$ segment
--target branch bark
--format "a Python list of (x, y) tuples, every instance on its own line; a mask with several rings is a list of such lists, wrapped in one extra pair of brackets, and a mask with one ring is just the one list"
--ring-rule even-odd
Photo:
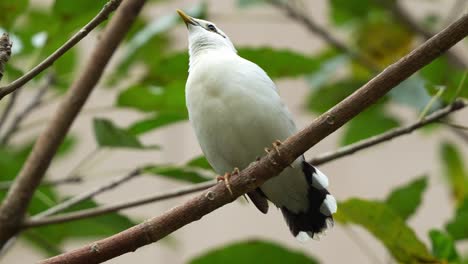
[(36, 76), (49, 67), (58, 59), (74, 46), (86, 36), (95, 28), (101, 23), (107, 19), (110, 13), (112, 13), (120, 4), (122, 0), (110, 0), (96, 16), (92, 20), (73, 36), (63, 45), (54, 52), (43, 61), (28, 72), (8, 85), (0, 88), (0, 100), (7, 95), (20, 88)]
[(98, 216), (115, 212), (125, 209), (131, 208), (146, 204), (178, 197), (200, 191), (205, 190), (214, 186), (217, 182), (209, 181), (178, 188), (177, 189), (161, 193), (145, 198), (127, 202), (120, 203), (118, 204), (82, 210), (65, 214), (39, 219), (30, 219), (25, 221), (22, 228), (28, 228), (41, 226), (61, 223)]
[(118, 178), (114, 179), (107, 183), (103, 185), (81, 194), (73, 197), (42, 212), (30, 218), (33, 220), (39, 219), (56, 214), (56, 213), (61, 212), (85, 200), (92, 198), (97, 195), (101, 193), (112, 189), (136, 177), (137, 176), (141, 175), (142, 171), (141, 169), (136, 169), (128, 174)]
[(75, 250), (43, 261), (40, 263), (99, 263), (128, 252), (134, 251), (138, 248), (157, 241), (185, 225), (200, 219), (205, 215), (234, 200), (241, 195), (256, 188), (270, 178), (278, 174), (303, 153), (375, 102), (394, 87), (439, 56), (444, 52), (468, 35), (468, 13), (396, 63), (390, 66), (358, 90), (328, 111), (313, 121), (311, 125), (286, 140), (279, 148), (278, 152), (273, 151), (268, 154), (239, 173), (232, 176), (231, 181), (232, 195), (224, 184), (218, 184), (187, 202), (170, 210), (162, 215), (148, 220), (143, 223), (112, 236)]
[(308, 161), (310, 163), (315, 165), (319, 165), (342, 157), (347, 156), (364, 149), (385, 142), (402, 135), (411, 133), (413, 131), (426, 125), (437, 121), (447, 116), (452, 112), (457, 111), (466, 107), (468, 104), (460, 100), (458, 100), (450, 105), (433, 113), (419, 121), (404, 127), (394, 129), (386, 132), (355, 143), (344, 147), (336, 151), (334, 151), (320, 155)]
[[(66, 95), (48, 126), (45, 130), (39, 137), (34, 146), (32, 151), (3, 202), (0, 208), (0, 248), (13, 236), (20, 230), (20, 226), (27, 209), (29, 203), (34, 193), (58, 148), (62, 142), (72, 123), (78, 114), (94, 87), (100, 79), (105, 67), (109, 61), (117, 47), (127, 33), (146, 0), (126, 0), (111, 19), (104, 32), (100, 40), (96, 46), (84, 70), (68, 91)], [(121, 2), (118, 0), (111, 0), (107, 6), (110, 4), (114, 8)]]
[[(0, 140), (0, 145), (7, 145), (9, 141), (18, 129), (22, 121), (36, 108), (42, 103), (42, 99), (46, 93), (50, 86), (54, 82), (54, 78), (52, 74), (48, 74), (45, 79), (45, 82), (42, 87), (39, 88), (36, 94), (32, 99), (30, 103), (19, 113), (14, 117), (12, 121), (10, 126), (6, 130), (3, 136)], [(14, 102), (13, 100), (17, 95), (20, 90), (14, 91), (10, 99), (10, 100)], [(0, 125), (1, 127), (1, 122)]]
[[(180, 188), (166, 192), (153, 195), (153, 196), (133, 201), (129, 201), (118, 204), (82, 210), (50, 217), (39, 219), (30, 218), (23, 223), (23, 228), (27, 228), (66, 222), (102, 215), (158, 201), (160, 201), (204, 190), (214, 186), (216, 183), (202, 183)], [(422, 120), (403, 127), (392, 130), (374, 137), (369, 138), (331, 152), (320, 155), (308, 161), (310, 163), (316, 165), (322, 164), (350, 155), (359, 151), (390, 140), (397, 137), (410, 133), (426, 125), (439, 121), (443, 118), (454, 112), (462, 109), (466, 107), (467, 103), (460, 101), (455, 101), (452, 105), (448, 106), (433, 113)]]

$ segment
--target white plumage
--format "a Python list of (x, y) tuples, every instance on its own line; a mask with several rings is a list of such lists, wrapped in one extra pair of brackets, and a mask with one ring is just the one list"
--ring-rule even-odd
[[(186, 23), (189, 31), (189, 42), (190, 64), (189, 75), (186, 85), (186, 101), (190, 119), (201, 147), (207, 159), (218, 174), (222, 175), (226, 172), (230, 172), (236, 167), (243, 169), (258, 157), (264, 155), (264, 148), (270, 146), (276, 140), (283, 140), (296, 132), (296, 128), (290, 113), (279, 97), (274, 83), (259, 66), (238, 56), (234, 47), (228, 37), (211, 22), (189, 17), (182, 12), (178, 11)], [(326, 219), (331, 219), (331, 213), (336, 212), (336, 201), (325, 189), (328, 185), (328, 179), (324, 174), (306, 163), (301, 156), (291, 167), (284, 170), (280, 175), (269, 180), (260, 187), (262, 194), (281, 209), (294, 235), (302, 231), (312, 236), (327, 228)], [(319, 219), (310, 219), (311, 223), (308, 223), (306, 218), (321, 212), (328, 213)], [(314, 227), (309, 227), (314, 221), (319, 223)]]

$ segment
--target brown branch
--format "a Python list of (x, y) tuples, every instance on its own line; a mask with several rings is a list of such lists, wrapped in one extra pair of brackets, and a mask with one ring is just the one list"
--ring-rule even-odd
[(183, 204), (172, 209), (162, 215), (148, 220), (143, 223), (104, 239), (70, 252), (43, 261), (40, 263), (100, 263), (125, 253), (134, 251), (138, 248), (157, 241), (178, 229), (192, 222), (200, 219), (205, 215), (230, 202), (249, 191), (253, 190), (272, 177), (278, 174), (307, 150), (378, 100), (394, 87), (439, 56), (445, 51), (468, 35), (468, 13), (447, 28), (375, 77), (358, 90), (312, 122), (307, 128), (290, 137), (279, 147), (278, 152), (273, 151), (252, 164), (238, 174), (232, 176), (231, 181), (232, 195), (228, 190), (225, 184), (218, 184)]
[(49, 67), (58, 59), (85, 37), (95, 28), (104, 21), (108, 19), (109, 14), (113, 12), (120, 4), (121, 0), (110, 0), (96, 16), (87, 24), (73, 36), (65, 43), (43, 61), (36, 66), (28, 72), (8, 85), (0, 88), (0, 100), (7, 95), (20, 88), (43, 71)]
[[(431, 38), (434, 34), (434, 33), (426, 29), (417, 22), (412, 17), (400, 4), (397, 0), (375, 0), (381, 5), (389, 9), (395, 18), (401, 22), (405, 26), (410, 30), (418, 34), (427, 40)], [(451, 62), (457, 67), (464, 69), (464, 68), (468, 67), (467, 63), (460, 58), (453, 50), (447, 50), (446, 55)]]
[[(88, 209), (78, 211), (59, 215), (41, 219), (27, 219), (22, 227), (26, 228), (78, 220), (110, 213), (138, 206), (157, 201), (160, 201), (180, 196), (199, 191), (212, 187), (215, 183), (202, 184), (189, 186), (163, 193), (156, 194), (150, 197), (128, 202), (129, 201), (114, 205)], [(316, 165), (323, 164), (341, 158), (359, 151), (390, 140), (397, 137), (404, 135), (434, 122), (436, 122), (454, 112), (462, 109), (468, 105), (462, 101), (457, 101), (451, 105), (437, 111), (428, 116), (423, 120), (407, 126), (388, 131), (377, 136), (369, 138), (331, 152), (323, 154), (311, 159), (309, 163)]]
[(314, 158), (308, 162), (315, 165), (319, 165), (342, 157), (347, 156), (364, 149), (385, 142), (402, 135), (411, 133), (415, 130), (431, 123), (433, 123), (447, 116), (451, 113), (460, 110), (467, 106), (466, 102), (460, 101), (456, 101), (450, 105), (431, 114), (420, 121), (414, 123), (407, 126), (394, 129), (386, 132), (355, 143), (341, 148), (339, 150), (325, 153)]
[[(12, 121), (10, 126), (5, 132), (3, 136), (0, 140), (0, 145), (7, 145), (11, 137), (15, 134), (19, 127), (21, 123), (28, 115), (32, 113), (33, 110), (40, 106), (43, 98), (50, 86), (54, 82), (54, 78), (52, 74), (48, 74), (46, 78), (45, 84), (41, 87), (40, 87), (35, 95), (32, 99), (30, 103), (24, 108), (24, 110), (17, 114)], [(12, 100), (20, 90), (16, 90), (12, 95), (10, 100)], [(0, 125), (1, 127), (1, 122)]]
[(29, 219), (24, 222), (23, 228), (28, 228), (61, 223), (94, 217), (119, 211), (125, 209), (132, 208), (146, 204), (178, 197), (207, 189), (212, 187), (217, 183), (209, 181), (178, 188), (174, 190), (156, 194), (146, 198), (139, 199), (132, 201), (123, 202), (118, 204), (98, 207), (96, 208), (92, 208), (64, 214), (53, 216), (41, 219)]
[(0, 117), (0, 130), (6, 122), (8, 118), (8, 117), (12, 111), (16, 102), (17, 96), (18, 98), (18, 92), (20, 91), (16, 91), (11, 94), (10, 99), (7, 104)]
[[(41, 187), (50, 186), (59, 186), (57, 185), (69, 184), (80, 183), (84, 180), (80, 177), (76, 176), (77, 177), (73, 177), (61, 179), (49, 180), (43, 181), (40, 185)], [(0, 182), (0, 190), (7, 190), (13, 185), (13, 181), (2, 181), (4, 182)]]
[[(118, 10), (107, 25), (99, 41), (96, 45), (83, 71), (68, 90), (53, 118), (49, 123), (48, 126), (38, 138), (28, 158), (14, 182), (0, 208), (0, 248), (4, 245), (9, 238), (13, 236), (18, 232), (30, 201), (45, 172), (49, 166), (53, 157), (66, 135), (70, 127), (93, 89), (99, 80), (105, 68), (117, 47), (121, 42), (135, 20), (145, 1), (146, 0), (126, 0)], [(121, 2), (117, 0), (112, 0), (106, 6), (114, 6), (110, 9), (115, 9)]]
[(115, 188), (119, 186), (124, 183), (129, 181), (137, 176), (141, 175), (143, 169), (136, 169), (126, 175), (115, 178), (101, 186), (95, 188), (73, 197), (44, 211), (30, 218), (33, 220), (41, 219), (42, 218), (56, 214), (65, 210), (81, 202), (94, 197), (102, 193)]

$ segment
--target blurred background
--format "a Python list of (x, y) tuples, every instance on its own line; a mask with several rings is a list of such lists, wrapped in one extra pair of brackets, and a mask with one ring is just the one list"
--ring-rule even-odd
[[(184, 99), (184, 88), (188, 67), (186, 28), (174, 11), (177, 7), (191, 14), (215, 22), (231, 39), (242, 56), (260, 65), (274, 80), (300, 128), (307, 126), (312, 120), (358, 88), (378, 72), (410, 51), (432, 34), (439, 31), (468, 11), (467, 0), (423, 0), (403, 1), (381, 0), (320, 0), (288, 1), (288, 5), (274, 5), (257, 0), (197, 1), (161, 1), (149, 1), (79, 116), (47, 173), (47, 181), (73, 178), (78, 180), (41, 187), (35, 195), (29, 214), (34, 215), (68, 198), (94, 188), (144, 165), (151, 165), (151, 169), (120, 186), (72, 208), (68, 211), (133, 200), (201, 181), (213, 174), (204, 164), (202, 154), (187, 118)], [(437, 259), (457, 263), (467, 263), (468, 249), (468, 165), (468, 110), (460, 110), (446, 120), (346, 157), (321, 165), (320, 169), (329, 176), (331, 193), (340, 201), (336, 227), (318, 241), (300, 243), (291, 235), (279, 211), (271, 206), (268, 215), (261, 214), (255, 207), (240, 199), (179, 230), (163, 240), (107, 262), (112, 263), (258, 263), (269, 257), (268, 263), (374, 263), (420, 262)], [(468, 98), (468, 80), (464, 81), (468, 56), (468, 43), (464, 40), (451, 50), (451, 55), (436, 60), (396, 88), (387, 96), (305, 154), (308, 159), (415, 121), (422, 116), (450, 104), (456, 96)], [(18, 93), (13, 112), (0, 129), (0, 178), (1, 182), (0, 199), (23, 163), (35, 139), (58, 108), (58, 103), (74, 79), (82, 70), (102, 31), (100, 27)], [(9, 10), (10, 15), (0, 18), (1, 31), (8, 31), (13, 40), (13, 53), (2, 81), (3, 85), (12, 81), (53, 51), (95, 15), (106, 1), (28, 0), (15, 1), (0, 0), (0, 9)], [(91, 219), (31, 229), (23, 233), (0, 259), (0, 263), (31, 263), (110, 235), (183, 203), (189, 196), (150, 204)], [(33, 101), (40, 102), (12, 132), (10, 128), (18, 115)], [(297, 16), (309, 18), (316, 26), (306, 27)], [(7, 100), (1, 100), (0, 113), (6, 108)]]

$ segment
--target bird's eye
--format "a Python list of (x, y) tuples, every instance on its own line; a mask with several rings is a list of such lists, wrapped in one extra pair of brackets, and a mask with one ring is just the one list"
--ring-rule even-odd
[(210, 24), (208, 24), (207, 27), (210, 31), (212, 31), (216, 32), (216, 27), (214, 25)]

